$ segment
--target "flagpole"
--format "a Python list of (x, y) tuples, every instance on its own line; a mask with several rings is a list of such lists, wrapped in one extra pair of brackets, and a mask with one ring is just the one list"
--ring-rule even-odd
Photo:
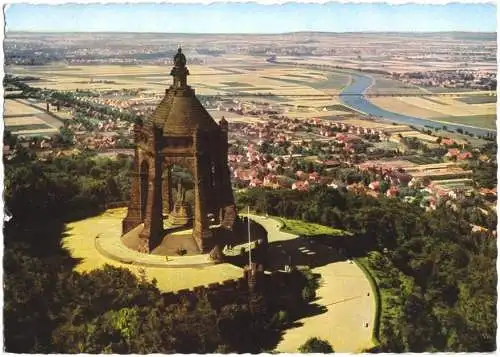
[(248, 222), (248, 235), (249, 253), (249, 268), (251, 269), (252, 260), (251, 257), (251, 245), (250, 228), (250, 208), (248, 205), (248, 212), (247, 216)]

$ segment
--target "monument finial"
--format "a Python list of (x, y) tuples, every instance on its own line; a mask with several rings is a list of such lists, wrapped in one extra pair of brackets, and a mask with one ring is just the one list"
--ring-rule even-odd
[(174, 65), (179, 68), (181, 68), (185, 67), (187, 61), (185, 56), (182, 52), (182, 49), (179, 45), (177, 52), (177, 53), (174, 57)]
[(182, 52), (182, 48), (179, 46), (176, 54), (174, 57), (174, 66), (171, 72), (171, 74), (174, 78), (173, 88), (183, 88), (187, 86), (186, 79), (187, 75), (189, 75), (189, 71), (186, 66), (187, 61), (185, 56)]

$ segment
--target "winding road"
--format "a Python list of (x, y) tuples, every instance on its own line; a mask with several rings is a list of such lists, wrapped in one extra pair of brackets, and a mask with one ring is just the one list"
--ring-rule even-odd
[[(373, 347), (372, 337), (376, 308), (374, 297), (370, 284), (362, 271), (356, 264), (343, 260), (338, 260), (312, 269), (313, 273), (321, 274), (321, 284), (317, 292), (317, 299), (312, 303), (326, 311), (317, 314), (305, 317), (297, 321), (297, 326), (286, 330), (275, 351), (285, 353), (297, 353), (300, 346), (310, 337), (317, 337), (329, 341), (336, 352), (351, 353), (359, 352), (363, 349)], [(310, 244), (296, 235), (281, 231), (282, 223), (274, 219), (250, 214), (251, 219), (263, 226), (267, 230), (270, 249), (273, 245), (290, 244), (288, 254), (302, 255), (310, 257), (311, 261), (322, 261), (325, 255), (335, 256), (334, 250), (330, 247), (318, 244)], [(300, 242), (297, 247), (292, 244), (296, 242)], [(275, 258), (270, 256), (270, 260)]]
[(447, 123), (443, 123), (416, 117), (409, 116), (388, 111), (377, 106), (370, 102), (364, 94), (366, 90), (374, 84), (375, 80), (369, 76), (360, 74), (350, 73), (352, 79), (349, 85), (340, 93), (339, 98), (341, 103), (358, 111), (367, 115), (372, 115), (377, 117), (381, 117), (386, 120), (402, 124), (411, 125), (418, 127), (426, 127), (441, 128), (444, 126), (451, 130), (461, 129), (480, 136), (484, 136), (489, 133), (496, 133), (496, 130), (457, 124)]

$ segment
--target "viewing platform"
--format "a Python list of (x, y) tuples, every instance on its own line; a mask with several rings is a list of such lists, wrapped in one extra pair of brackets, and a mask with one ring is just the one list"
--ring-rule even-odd
[[(162, 255), (141, 253), (126, 246), (119, 236), (107, 234), (102, 234), (95, 237), (95, 246), (98, 252), (104, 256), (110, 259), (126, 264), (136, 265), (148, 267), (173, 268), (192, 267), (200, 267), (214, 265), (218, 263), (211, 261), (209, 254), (183, 255)], [(131, 234), (138, 235), (143, 226), (141, 224), (130, 232)]]

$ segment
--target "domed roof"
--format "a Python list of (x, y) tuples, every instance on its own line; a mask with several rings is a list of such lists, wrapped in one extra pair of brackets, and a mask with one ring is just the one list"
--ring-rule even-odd
[(158, 106), (153, 114), (152, 119), (155, 126), (162, 129), (164, 135), (192, 135), (196, 130), (205, 131), (217, 130), (218, 126), (214, 120), (196, 97), (193, 90), (185, 95), (180, 95), (171, 90), (167, 94)]
[(165, 96), (152, 115), (151, 119), (155, 126), (162, 129), (164, 135), (172, 135), (179, 136), (192, 135), (196, 130), (207, 131), (217, 130), (219, 127), (195, 95), (194, 89), (187, 85), (187, 76), (189, 72), (186, 66), (186, 60), (180, 48), (174, 59), (174, 66), (170, 74), (174, 77), (173, 84), (167, 91)]

